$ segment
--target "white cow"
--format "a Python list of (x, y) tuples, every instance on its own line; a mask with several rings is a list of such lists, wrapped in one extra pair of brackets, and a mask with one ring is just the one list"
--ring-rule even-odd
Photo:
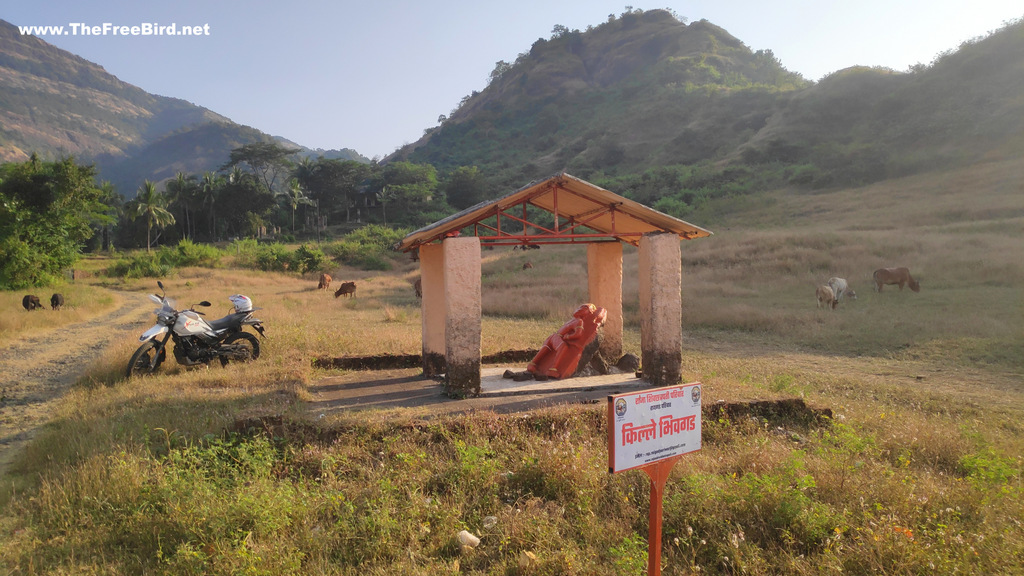
[(827, 281), (827, 285), (832, 289), (836, 300), (842, 300), (844, 296), (854, 300), (856, 300), (857, 296), (854, 290), (851, 289), (845, 279), (836, 277), (832, 277)]

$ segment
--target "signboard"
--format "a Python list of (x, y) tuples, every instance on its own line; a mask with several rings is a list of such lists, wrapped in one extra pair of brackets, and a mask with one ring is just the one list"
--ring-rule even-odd
[(701, 446), (701, 382), (680, 385), (608, 396), (608, 409), (609, 472), (614, 473), (647, 466), (665, 459), (700, 450)]

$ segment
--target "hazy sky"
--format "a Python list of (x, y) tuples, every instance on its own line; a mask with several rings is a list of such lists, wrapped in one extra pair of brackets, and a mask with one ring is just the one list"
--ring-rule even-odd
[[(312, 148), (352, 148), (368, 157), (385, 155), (418, 138), (474, 90), (483, 90), (497, 60), (513, 61), (540, 37), (548, 38), (556, 24), (582, 30), (622, 13), (628, 4), (620, 0), (521, 0), (498, 3), (487, 0), (347, 0), (239, 1), (193, 0), (154, 2), (141, 1), (23, 0), (0, 7), (0, 18), (17, 25), (68, 26), (72, 24), (134, 26), (146, 23), (209, 26), (210, 36), (40, 36), (43, 40), (98, 64), (122, 80), (156, 94), (184, 99), (250, 126)], [(667, 8), (691, 22), (704, 18), (728, 31), (753, 50), (770, 49), (786, 68), (812, 80), (853, 65), (883, 66), (902, 71), (917, 63), (929, 64), (939, 52), (957, 48), (963, 41), (989, 33), (1024, 15), (1020, 0), (692, 0), (659, 0), (653, 4), (630, 4), (645, 10)]]

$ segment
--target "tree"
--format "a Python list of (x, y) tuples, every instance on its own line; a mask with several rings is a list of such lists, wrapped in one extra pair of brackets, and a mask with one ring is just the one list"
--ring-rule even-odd
[(255, 235), (259, 226), (263, 225), (264, 219), (276, 204), (274, 197), (253, 174), (244, 173), (239, 170), (231, 173), (218, 194), (215, 205), (221, 220), (225, 225), (229, 235), (251, 237)]
[(381, 189), (376, 192), (376, 199), (381, 204), (382, 210), (382, 218), (384, 226), (387, 226), (387, 222), (386, 209), (387, 203), (395, 199), (397, 195), (397, 191), (389, 186), (385, 184)]
[(128, 203), (127, 213), (130, 218), (135, 219), (145, 217), (147, 225), (147, 252), (151, 251), (152, 242), (151, 233), (154, 226), (160, 229), (175, 223), (174, 215), (166, 209), (167, 201), (165, 195), (156, 191), (155, 183), (145, 180), (136, 197)]
[[(498, 79), (507, 72), (512, 69), (512, 65), (506, 61), (500, 60), (496, 62), (494, 69), (490, 72), (488, 83), (490, 83)], [(468, 96), (463, 98), (462, 102), (460, 102), (460, 108), (469, 98)]]
[(300, 182), (317, 207), (319, 217), (321, 212), (328, 217), (344, 209), (346, 222), (351, 220), (351, 211), (360, 195), (362, 184), (370, 175), (372, 168), (368, 165), (351, 160), (327, 159), (320, 157), (314, 162), (300, 163), (293, 172), (293, 176)]
[(551, 39), (554, 40), (566, 35), (570, 32), (569, 28), (563, 25), (557, 24), (552, 28)]
[(454, 207), (461, 210), (481, 202), (486, 196), (486, 181), (476, 166), (470, 167), (463, 166), (456, 169), (444, 180), (440, 187), (449, 203)]
[(442, 211), (448, 206), (442, 202), (433, 202), (438, 186), (435, 168), (428, 164), (415, 164), (408, 162), (393, 162), (384, 166), (371, 185), (382, 206), (382, 214), (386, 222), (386, 208), (389, 203), (393, 204), (401, 216), (396, 221), (409, 224), (416, 223), (418, 215), (433, 209)]
[(289, 182), (288, 187), (286, 191), (278, 194), (286, 199), (286, 203), (290, 207), (292, 216), (291, 227), (292, 234), (295, 232), (295, 212), (300, 205), (312, 205), (314, 203), (304, 192), (297, 178), (292, 178)]
[(101, 244), (100, 249), (105, 252), (109, 251), (111, 247), (111, 225), (117, 222), (118, 217), (124, 212), (123, 197), (117, 193), (112, 183), (105, 181), (100, 186), (101, 195), (99, 200), (108, 207), (105, 211), (105, 219), (99, 222), (101, 226)]
[(228, 163), (224, 165), (221, 169), (236, 168), (243, 164), (249, 166), (252, 172), (265, 187), (267, 191), (273, 193), (277, 182), (278, 175), (283, 172), (287, 173), (291, 169), (292, 163), (289, 159), (297, 150), (289, 149), (272, 142), (259, 142), (244, 145), (231, 151)]
[(85, 241), (94, 235), (94, 224), (106, 222), (108, 206), (102, 203), (103, 193), (95, 186), (95, 168), (91, 166), (78, 166), (71, 157), (53, 162), (41, 162), (34, 153), (28, 162), (0, 166), (0, 287), (11, 289), (22, 288), (49, 282), (79, 259)]
[(445, 198), (453, 207), (463, 210), (481, 202), (487, 196), (487, 186), (486, 181), (477, 166), (460, 166), (442, 181), (439, 187)]
[(225, 182), (225, 178), (208, 171), (204, 173), (199, 185), (200, 191), (199, 190), (200, 206), (203, 208), (207, 215), (209, 230), (209, 239), (216, 242), (216, 227), (215, 208), (218, 195)]
[(191, 216), (191, 210), (198, 199), (200, 191), (195, 175), (187, 175), (182, 172), (177, 172), (175, 179), (166, 182), (165, 188), (169, 205), (175, 205), (180, 206), (185, 228), (182, 238), (194, 238), (194, 227)]

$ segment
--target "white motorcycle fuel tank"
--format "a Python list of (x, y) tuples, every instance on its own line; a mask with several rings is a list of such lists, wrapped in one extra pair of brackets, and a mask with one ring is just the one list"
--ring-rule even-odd
[(181, 312), (175, 322), (174, 327), (174, 332), (181, 336), (187, 336), (202, 335), (213, 336), (214, 333), (209, 324), (204, 320), (195, 312), (190, 310), (186, 310)]

